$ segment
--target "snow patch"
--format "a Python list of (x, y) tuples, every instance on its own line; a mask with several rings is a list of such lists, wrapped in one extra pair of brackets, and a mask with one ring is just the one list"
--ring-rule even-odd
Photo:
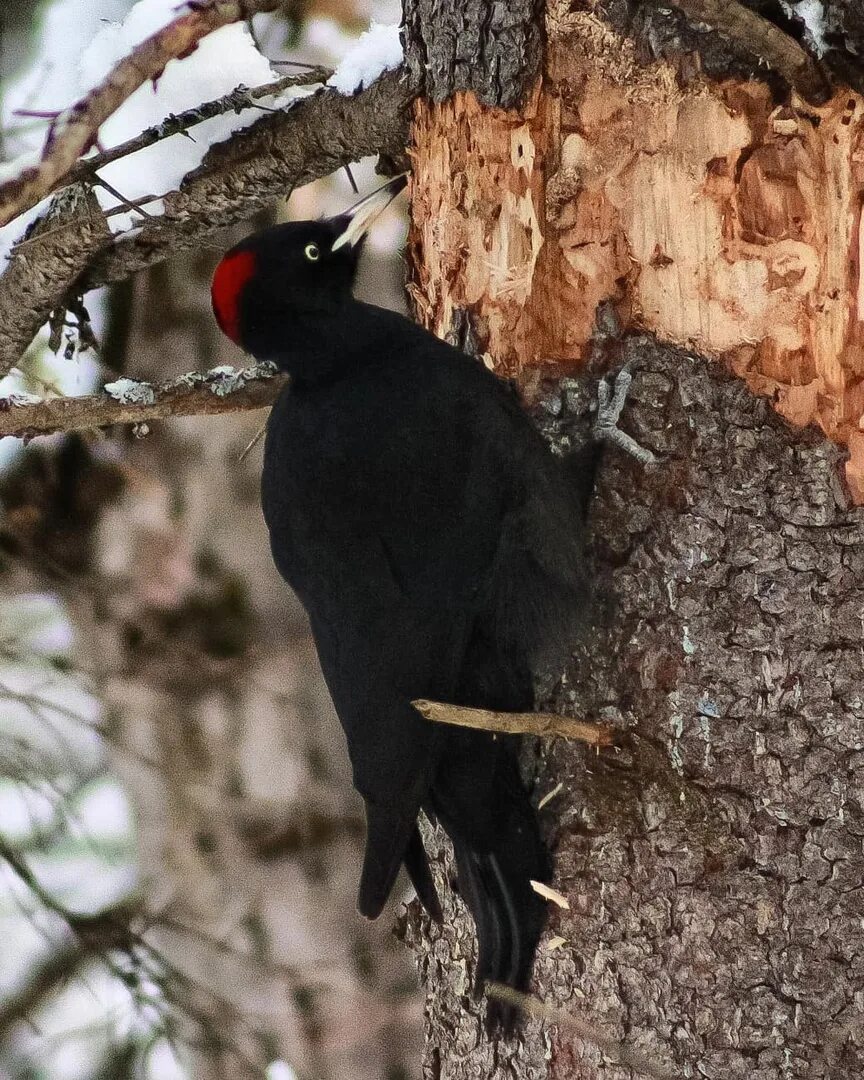
[(105, 384), (104, 389), (114, 399), (125, 404), (143, 404), (148, 405), (155, 403), (155, 394), (151, 385), (146, 382), (141, 382), (127, 378), (122, 378), (111, 383)]
[[(278, 76), (256, 46), (244, 22), (223, 27), (201, 41), (189, 57), (169, 62), (159, 77), (142, 85), (100, 128), (100, 143), (108, 149), (163, 121), (166, 117), (228, 94), (240, 85), (253, 86), (274, 81)], [(178, 134), (101, 169), (99, 174), (129, 201), (178, 189), (184, 177), (200, 165), (209, 147), (261, 118), (265, 112), (253, 107), (215, 117), (194, 127), (188, 135)], [(119, 60), (128, 55), (139, 43), (177, 17), (177, 0), (139, 0), (122, 24), (103, 27), (80, 58), (80, 93), (84, 93), (102, 80)], [(109, 220), (114, 233), (142, 223), (142, 216), (131, 212), (115, 215)], [(280, 95), (277, 100), (263, 99), (266, 106), (285, 105), (309, 92), (308, 88), (293, 88)], [(96, 192), (103, 209), (113, 209), (119, 205), (116, 198), (97, 186)], [(160, 213), (160, 203), (147, 204), (150, 213)]]
[(128, 840), (135, 831), (128, 801), (122, 789), (107, 775), (89, 784), (80, 795), (75, 804), (75, 812), (69, 822), (70, 833), (99, 842), (114, 841), (119, 843)]
[[(159, 77), (142, 85), (99, 129), (99, 143), (106, 148), (114, 147), (175, 114), (228, 94), (239, 86), (258, 86), (280, 78), (256, 46), (244, 22), (223, 27), (201, 41), (190, 57), (170, 61)], [(92, 19), (86, 0), (59, 0), (49, 10), (51, 29), (73, 24), (76, 17), (88, 26), (88, 36), (72, 35), (79, 49), (70, 48), (44, 64), (9, 89), (3, 110), (6, 125), (14, 108), (64, 109), (89, 92), (139, 44), (178, 16), (177, 0), (139, 0), (120, 23)], [(102, 168), (99, 174), (129, 202), (177, 189), (185, 176), (200, 165), (209, 148), (264, 116), (263, 109), (252, 107), (206, 120), (186, 134), (178, 134)], [(20, 137), (13, 149), (20, 155), (4, 173), (19, 172), (39, 158), (48, 128), (36, 126), (26, 137)], [(314, 88), (296, 87), (260, 101), (266, 107), (284, 107), (312, 92)], [(20, 218), (0, 231), (0, 251), (5, 253), (22, 234), (28, 222)], [(129, 211), (108, 218), (113, 233), (142, 225), (143, 215)], [(123, 205), (119, 199), (97, 186), (96, 195), (106, 211)], [(117, 4), (102, 0), (97, 11), (116, 11)], [(152, 214), (162, 210), (159, 200), (144, 206)], [(77, 64), (67, 58), (79, 52)]]
[(278, 1060), (271, 1063), (267, 1068), (265, 1075), (267, 1080), (296, 1080), (296, 1073), (285, 1061)]
[(249, 382), (264, 378), (268, 378), (275, 374), (277, 369), (271, 362), (265, 361), (254, 366), (238, 371), (231, 365), (221, 365), (208, 371), (205, 375), (203, 380), (208, 386), (211, 392), (217, 396), (224, 397), (240, 389)]
[(823, 56), (828, 50), (828, 43), (826, 39), (825, 11), (823, 3), (818, 0), (799, 0), (796, 11), (806, 24), (813, 44), (819, 56)]
[(59, 656), (68, 654), (73, 644), (73, 631), (64, 607), (56, 597), (41, 593), (16, 593), (0, 601), (0, 641), (14, 643), (16, 647), (33, 658), (37, 656)]
[(825, 10), (822, 0), (782, 0), (784, 9), (791, 16), (796, 16), (804, 22), (807, 28), (809, 43), (820, 58), (827, 52), (829, 47), (826, 37)]
[(385, 72), (399, 66), (404, 58), (398, 25), (382, 25), (373, 23), (368, 31), (362, 34), (355, 44), (346, 54), (327, 84), (343, 95), (351, 95), (367, 87)]

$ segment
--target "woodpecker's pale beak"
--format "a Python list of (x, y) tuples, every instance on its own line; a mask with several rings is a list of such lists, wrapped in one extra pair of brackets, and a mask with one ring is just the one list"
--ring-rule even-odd
[(334, 242), (331, 250), (335, 252), (347, 244), (354, 247), (365, 234), (373, 222), (407, 184), (407, 172), (395, 177), (362, 199), (339, 218), (347, 220), (347, 225)]

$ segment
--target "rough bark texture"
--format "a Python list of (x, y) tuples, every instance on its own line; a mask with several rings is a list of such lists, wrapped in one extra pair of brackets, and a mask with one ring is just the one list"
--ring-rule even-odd
[(66, 293), (70, 282), (84, 272), (93, 256), (111, 245), (111, 232), (94, 193), (79, 184), (56, 195), (43, 219), (38, 219), (26, 240), (3, 266), (0, 281), (0, 325), (4, 329), (0, 346), (0, 373), (5, 376), (19, 361), (40, 327), (46, 322), (55, 305)]
[[(590, 626), (569, 670), (543, 705), (560, 712), (570, 705), (625, 732), (619, 751), (548, 742), (527, 751), (538, 797), (564, 785), (541, 813), (558, 858), (554, 885), (569, 897), (570, 912), (551, 908), (550, 931), (566, 942), (542, 953), (534, 973), (537, 996), (571, 1009), (676, 1075), (725, 1080), (852, 1078), (864, 1070), (864, 909), (860, 892), (864, 863), (864, 693), (864, 510), (852, 508), (841, 451), (813, 428), (792, 427), (752, 390), (772, 394), (785, 413), (803, 424), (813, 419), (855, 448), (860, 414), (860, 314), (861, 98), (845, 91), (817, 111), (792, 100), (788, 109), (732, 64), (722, 85), (706, 79), (692, 55), (654, 63), (584, 7), (552, 3), (547, 13), (549, 48), (544, 79), (519, 113), (480, 107), (470, 94), (417, 108), (413, 294), (421, 319), (521, 381), (551, 439), (562, 446), (584, 434), (591, 379), (560, 381), (562, 371), (590, 358), (592, 370), (631, 361), (637, 371), (624, 426), (663, 459), (652, 472), (609, 454), (601, 479), (593, 525), (597, 592)], [(489, 1042), (470, 997), (474, 934), (460, 901), (441, 880), (447, 906), (442, 929), (411, 908), (401, 930), (415, 948), (428, 993), (425, 1077), (437, 1080), (497, 1077), (627, 1080), (636, 1074), (605, 1059), (593, 1046), (531, 1020), (520, 1042)], [(646, 335), (609, 339), (616, 320), (689, 347), (685, 351)], [(431, 834), (442, 880), (453, 874), (445, 840)], [(834, 4), (831, 11), (861, 29), (861, 14)], [(606, 344), (597, 357), (596, 318), (601, 302)], [(846, 473), (861, 495), (857, 464)]]
[(14, 399), (0, 397), (0, 437), (11, 436), (25, 437), (105, 427), (117, 424), (141, 424), (174, 416), (213, 415), (265, 408), (271, 406), (287, 379), (276, 374), (273, 368), (256, 368), (240, 372), (222, 373), (189, 373), (184, 377), (150, 389), (151, 400), (140, 402), (119, 401), (104, 391), (97, 394), (52, 398), (29, 404), (15, 404)]
[[(730, 41), (721, 33), (689, 20), (672, 4), (651, 3), (644, 0), (598, 0), (595, 6), (597, 12), (617, 30), (628, 35), (636, 42), (643, 61), (665, 58), (676, 61), (689, 52), (707, 74), (721, 78), (732, 76), (767, 80), (781, 96), (788, 91), (782, 80), (764, 71), (757, 42)], [(860, 91), (864, 90), (864, 32), (858, 0), (825, 0), (818, 6), (822, 14), (826, 52), (819, 58), (836, 82), (843, 83)], [(742, 0), (743, 4), (781, 28), (815, 55), (820, 51), (805, 23), (792, 5), (796, 0), (785, 5), (779, 0)]]
[[(573, 743), (544, 744), (537, 797), (562, 782), (565, 787), (541, 813), (558, 858), (554, 885), (568, 896), (571, 911), (551, 909), (550, 930), (567, 942), (537, 963), (536, 988), (542, 998), (569, 1006), (654, 1059), (710, 1078), (849, 1077), (864, 1069), (864, 1006), (860, 995), (864, 942), (861, 876), (864, 869), (864, 698), (860, 687), (864, 653), (864, 511), (846, 509), (839, 475), (840, 451), (815, 434), (793, 430), (739, 382), (711, 365), (645, 339), (633, 339), (613, 362), (632, 361), (637, 372), (626, 426), (664, 458), (660, 468), (647, 476), (635, 463), (608, 458), (594, 518), (597, 594), (593, 623), (549, 705), (562, 710), (572, 703), (627, 733), (621, 750), (596, 752)], [(489, 1043), (468, 1000), (473, 960), (472, 931), (450, 889), (444, 929), (431, 932), (412, 911), (408, 933), (421, 950), (420, 971), (431, 992), (426, 1068), (428, 1077), (629, 1077), (629, 1070), (603, 1064), (600, 1054), (531, 1020), (522, 1045)], [(557, 439), (572, 426), (566, 416), (546, 423)], [(566, 398), (588, 400), (588, 381)]]
[(407, 68), (414, 81), (432, 101), (441, 102), (457, 91), (472, 90), (484, 104), (509, 107), (519, 104), (537, 76), (542, 57), (542, 3), (538, 0), (471, 0), (455, 3), (451, 0), (405, 0), (404, 9)]

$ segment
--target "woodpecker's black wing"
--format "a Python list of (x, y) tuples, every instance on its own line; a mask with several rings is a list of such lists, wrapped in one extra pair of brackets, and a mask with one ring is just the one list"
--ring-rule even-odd
[(268, 427), (262, 494), (275, 562), (309, 612), (324, 674), (347, 738), (355, 784), (367, 803), (368, 835), (359, 906), (369, 916), (380, 911), (406, 852), (417, 877), (416, 843), (409, 848), (416, 820), (438, 760), (443, 732), (418, 716), (409, 703), (418, 696), (453, 700), (483, 583), (494, 558), (508, 480), (491, 468), (481, 416), (485, 399), (473, 375), (492, 379), (463, 355), (443, 366), (425, 347), (426, 340), (404, 319), (395, 326), (410, 337), (394, 343), (350, 376), (325, 386), (287, 390), (274, 407)]
[(355, 305), (362, 317), (375, 319), (375, 334), (358, 325), (358, 340), (375, 340), (376, 352), (358, 357), (356, 369), (337, 380), (285, 391), (274, 408), (268, 428), (262, 494), (275, 562), (309, 611), (321, 664), (348, 741), (356, 786), (366, 800), (368, 829), (359, 909), (372, 917), (380, 911), (404, 859), (422, 897), (432, 887), (414, 824), (421, 805), (437, 815), (454, 840), (464, 893), (477, 922), (480, 947), (478, 975), (524, 984), (542, 924), (543, 904), (530, 890), (528, 878), (545, 879), (549, 867), (530, 802), (518, 778), (513, 741), (431, 725), (416, 714), (409, 701), (421, 697), (501, 709), (531, 708), (531, 667), (555, 638), (566, 642), (585, 593), (580, 544), (581, 508), (559, 462), (552, 457), (509, 389), (471, 359), (396, 316)]

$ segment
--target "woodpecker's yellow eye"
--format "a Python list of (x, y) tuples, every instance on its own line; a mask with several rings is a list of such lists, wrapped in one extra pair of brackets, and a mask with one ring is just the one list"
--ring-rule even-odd
[(312, 241), (305, 246), (304, 251), (305, 257), (310, 261), (317, 261), (320, 257), (320, 250), (317, 244)]

